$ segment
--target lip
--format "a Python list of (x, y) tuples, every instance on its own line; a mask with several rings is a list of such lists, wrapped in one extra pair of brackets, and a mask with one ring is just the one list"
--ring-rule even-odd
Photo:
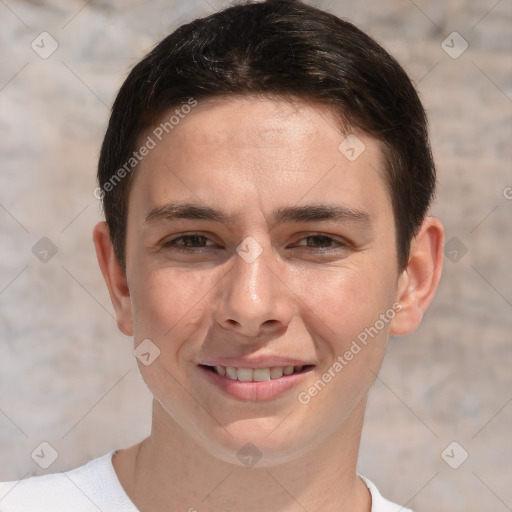
[[(248, 382), (233, 380), (225, 376), (220, 375), (214, 371), (207, 369), (205, 366), (199, 365), (198, 369), (205, 378), (225, 393), (235, 398), (245, 401), (265, 401), (273, 399), (284, 393), (302, 382), (315, 367), (308, 364), (309, 368), (300, 372), (267, 381), (256, 382), (252, 381)], [(245, 361), (245, 368), (264, 368), (268, 366), (249, 366)], [(273, 366), (286, 366), (286, 364), (276, 364)], [(210, 364), (206, 366), (214, 366)], [(225, 364), (220, 365), (225, 366)]]
[(295, 359), (277, 357), (263, 356), (250, 358), (219, 358), (200, 361), (196, 364), (208, 366), (218, 366), (242, 368), (253, 368), (251, 369), (278, 367), (295, 366), (308, 366), (317, 364), (311, 361), (303, 361)]

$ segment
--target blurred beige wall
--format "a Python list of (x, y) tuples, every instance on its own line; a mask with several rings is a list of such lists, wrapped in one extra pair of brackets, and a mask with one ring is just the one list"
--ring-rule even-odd
[[(108, 451), (135, 443), (147, 435), (150, 425), (150, 396), (140, 377), (132, 353), (132, 340), (118, 333), (110, 301), (96, 262), (91, 234), (94, 224), (101, 219), (100, 204), (94, 196), (96, 163), (111, 104), (130, 67), (156, 42), (182, 23), (226, 4), (215, 0), (185, 0), (113, 1), (1, 0), (0, 5), (0, 168), (0, 481), (72, 468)], [(438, 166), (440, 187), (433, 213), (442, 219), (447, 230), (446, 262), (440, 290), (421, 327), (409, 336), (391, 339), (387, 358), (371, 394), (363, 436), (359, 471), (377, 484), (385, 496), (419, 511), (504, 511), (512, 509), (512, 371), (512, 275), (510, 269), (512, 250), (512, 1), (500, 1), (319, 0), (312, 3), (345, 17), (373, 36), (398, 58), (418, 87), (429, 114), (434, 155)], [(35, 464), (30, 453), (45, 440), (60, 456), (46, 472)], [(457, 469), (450, 468), (465, 455), (470, 457)]]

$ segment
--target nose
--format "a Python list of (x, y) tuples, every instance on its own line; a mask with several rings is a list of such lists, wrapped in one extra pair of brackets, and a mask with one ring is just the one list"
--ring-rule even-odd
[(270, 249), (266, 249), (253, 261), (247, 260), (236, 253), (234, 265), (223, 278), (221, 287), (222, 291), (216, 310), (216, 319), (219, 325), (223, 328), (244, 337), (255, 338), (262, 335), (279, 334), (285, 331), (292, 317), (292, 293), (278, 275), (282, 274)]

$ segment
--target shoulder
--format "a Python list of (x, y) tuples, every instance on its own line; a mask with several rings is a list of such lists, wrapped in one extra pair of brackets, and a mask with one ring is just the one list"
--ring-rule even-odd
[(112, 509), (122, 512), (138, 512), (129, 500), (117, 478), (112, 463), (113, 451), (101, 456), (78, 468), (65, 472), (31, 477), (21, 480), (9, 482), (0, 482), (0, 512), (69, 512), (71, 503), (75, 512), (89, 512)]
[(368, 488), (372, 497), (372, 505), (371, 512), (412, 512), (412, 510), (396, 504), (389, 501), (382, 496), (376, 486), (370, 480), (359, 474), (358, 476), (361, 478)]

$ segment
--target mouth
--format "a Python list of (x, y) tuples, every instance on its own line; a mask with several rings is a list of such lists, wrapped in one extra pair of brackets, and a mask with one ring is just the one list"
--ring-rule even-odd
[(219, 365), (215, 366), (199, 365), (207, 370), (232, 380), (236, 380), (244, 382), (261, 382), (279, 379), (287, 376), (309, 372), (315, 365), (286, 366), (280, 367), (258, 368), (247, 368), (227, 367)]
[(252, 362), (257, 367), (251, 367), (251, 363), (245, 365), (237, 366), (230, 365), (226, 360), (227, 365), (220, 365), (221, 361), (205, 361), (196, 365), (205, 379), (223, 393), (242, 401), (264, 401), (274, 399), (302, 383), (312, 374), (316, 366), (315, 364), (296, 364), (302, 362), (275, 358), (268, 358), (268, 367), (262, 366), (266, 363), (262, 360)]

